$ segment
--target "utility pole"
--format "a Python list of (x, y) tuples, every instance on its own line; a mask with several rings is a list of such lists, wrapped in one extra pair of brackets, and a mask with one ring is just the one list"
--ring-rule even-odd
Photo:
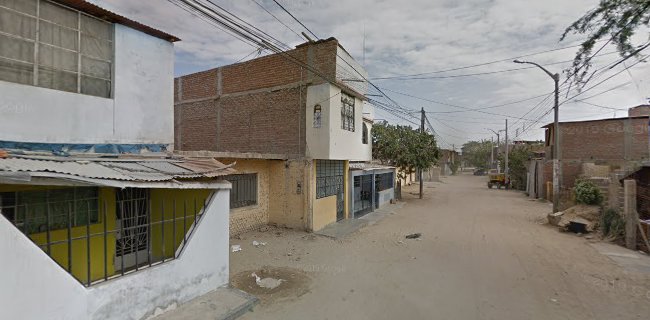
[(490, 170), (494, 164), (494, 141), (492, 136), (491, 139), (491, 155)]
[[(487, 128), (484, 128), (491, 131), (497, 136), (497, 151), (496, 155), (498, 159), (498, 155), (500, 148), (500, 132), (505, 130), (503, 130), (495, 131), (491, 129)], [(492, 153), (491, 151), (492, 157), (492, 164), (490, 165), (494, 166), (494, 146), (492, 146)], [(497, 173), (501, 173), (500, 170), (500, 166), (497, 166)], [(489, 168), (492, 169), (492, 168), (493, 167)]]
[[(505, 171), (506, 183), (509, 183), (509, 157), (508, 128), (508, 120), (506, 117), (505, 122)], [(506, 184), (506, 188), (508, 188), (510, 184)]]
[[(423, 199), (423, 175), (422, 173), (423, 169), (419, 167), (419, 173), (418, 171), (420, 184), (419, 187), (419, 199)], [(425, 112), (423, 106), (421, 109), (421, 125), (420, 130), (423, 135), (425, 131), (424, 126), (425, 128), (425, 116), (426, 118)]]
[(554, 80), (555, 91), (554, 94), (555, 98), (554, 105), (554, 116), (553, 137), (554, 141), (553, 148), (553, 213), (559, 212), (560, 190), (560, 186), (562, 182), (562, 169), (559, 162), (561, 157), (559, 117), (559, 83), (560, 75), (557, 73), (554, 74), (549, 71), (537, 63), (525, 61), (514, 60), (515, 63), (524, 64), (529, 64), (534, 65), (541, 69)]

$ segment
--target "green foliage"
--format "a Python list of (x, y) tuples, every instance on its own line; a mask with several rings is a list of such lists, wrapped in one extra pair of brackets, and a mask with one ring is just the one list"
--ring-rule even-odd
[(605, 210), (603, 214), (601, 223), (603, 236), (612, 239), (618, 239), (624, 235), (625, 226), (625, 222), (623, 218), (616, 210), (610, 208)]
[[(509, 167), (511, 183), (511, 187), (518, 190), (526, 190), (526, 183), (528, 168), (528, 163), (533, 153), (532, 152), (535, 146), (536, 145), (515, 145), (509, 152)], [(501, 163), (506, 164), (502, 156), (499, 157)]]
[(459, 164), (455, 162), (450, 162), (449, 165), (451, 172), (452, 170), (452, 175), (455, 175), (457, 172), (459, 168)]
[(589, 205), (598, 205), (602, 203), (603, 198), (600, 189), (593, 183), (586, 180), (577, 181), (574, 189), (576, 201), (577, 203)]
[(492, 142), (488, 140), (484, 140), (480, 141), (472, 141), (468, 142), (463, 145), (463, 158), (469, 166), (480, 168), (489, 168), (489, 164), (491, 155)]
[(646, 0), (601, 0), (597, 7), (589, 11), (567, 28), (560, 39), (565, 40), (568, 34), (588, 34), (587, 40), (583, 42), (574, 59), (572, 67), (565, 71), (570, 75), (575, 75), (576, 84), (581, 84), (588, 75), (591, 65), (591, 59), (600, 49), (592, 54), (596, 43), (601, 40), (606, 40), (610, 43), (615, 44), (621, 56), (625, 59), (636, 56), (650, 45), (650, 42), (637, 46), (633, 44), (631, 39), (637, 29), (650, 26), (650, 1)]
[(372, 152), (373, 158), (379, 160), (383, 163), (398, 167), (403, 175), (411, 174), (417, 169), (426, 169), (433, 165), (438, 158), (439, 154), (435, 139), (433, 135), (415, 130), (408, 126), (393, 125), (385, 124), (374, 124), (372, 130), (373, 147)]

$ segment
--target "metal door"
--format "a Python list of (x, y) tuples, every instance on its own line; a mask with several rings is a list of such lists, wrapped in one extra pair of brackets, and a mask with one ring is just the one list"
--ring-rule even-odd
[(362, 216), (372, 211), (372, 175), (364, 175), (360, 176), (354, 176), (354, 217), (357, 218)]
[(116, 253), (115, 266), (116, 270), (126, 270), (136, 266), (147, 262), (148, 256), (149, 234), (149, 190), (145, 189), (130, 188), (127, 188), (116, 191), (117, 216), (116, 225), (117, 230), (116, 237)]

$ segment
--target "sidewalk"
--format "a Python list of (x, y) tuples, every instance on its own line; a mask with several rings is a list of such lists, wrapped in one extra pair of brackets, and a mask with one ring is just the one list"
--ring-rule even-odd
[(372, 225), (390, 215), (395, 214), (395, 210), (401, 209), (405, 204), (405, 202), (399, 202), (396, 204), (390, 204), (376, 210), (356, 219), (345, 219), (341, 221), (333, 223), (314, 233), (320, 235), (336, 239), (341, 239), (367, 226)]
[(153, 317), (149, 319), (159, 320), (232, 320), (237, 318), (252, 309), (254, 305), (258, 302), (257, 298), (247, 293), (237, 289), (229, 288), (221, 288), (196, 298), (185, 303), (174, 309)]

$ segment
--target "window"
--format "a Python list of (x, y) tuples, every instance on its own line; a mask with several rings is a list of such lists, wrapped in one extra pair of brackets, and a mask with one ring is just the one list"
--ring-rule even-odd
[(317, 160), (316, 165), (316, 188), (317, 198), (322, 198), (338, 194), (342, 191), (343, 185), (344, 165), (344, 161), (328, 160)]
[(230, 193), (230, 209), (256, 205), (257, 203), (257, 176), (256, 172), (251, 174), (241, 174), (229, 175), (224, 178), (233, 184)]
[(369, 136), (368, 138), (369, 133), (368, 131), (368, 127), (366, 123), (363, 123), (362, 126), (362, 144), (368, 144)]
[(113, 25), (107, 22), (45, 0), (0, 0), (0, 80), (89, 95), (110, 98), (112, 85), (113, 45)]
[(355, 112), (354, 108), (355, 98), (351, 96), (341, 92), (341, 100), (342, 104), (341, 113), (341, 117), (342, 129), (354, 132), (355, 130)]
[(0, 212), (22, 231), (28, 234), (46, 232), (48, 228), (47, 222), (49, 214), (49, 229), (53, 230), (68, 228), (69, 218), (71, 227), (84, 226), (89, 222), (93, 224), (99, 222), (98, 205), (98, 189), (90, 187), (85, 188), (70, 188), (32, 191), (6, 192), (0, 193)]
[(316, 128), (320, 128), (321, 126), (322, 113), (321, 106), (319, 105), (315, 105), (314, 108), (314, 112), (313, 117), (314, 115), (313, 122), (313, 127)]
[(375, 177), (375, 187), (377, 192), (386, 190), (392, 188), (393, 188), (394, 182), (393, 173), (388, 172), (390, 173), (386, 173), (378, 174)]

